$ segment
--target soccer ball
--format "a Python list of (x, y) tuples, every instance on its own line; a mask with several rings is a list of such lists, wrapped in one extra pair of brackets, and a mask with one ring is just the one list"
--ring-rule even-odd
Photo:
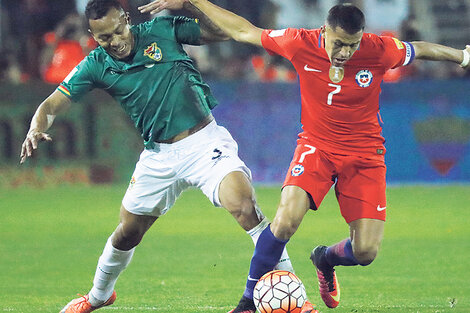
[(291, 272), (279, 270), (275, 270), (267, 273), (261, 277), (255, 286), (254, 290), (253, 299), (256, 307), (260, 313), (300, 313), (303, 305), (307, 299), (305, 288), (303, 284), (299, 278)]

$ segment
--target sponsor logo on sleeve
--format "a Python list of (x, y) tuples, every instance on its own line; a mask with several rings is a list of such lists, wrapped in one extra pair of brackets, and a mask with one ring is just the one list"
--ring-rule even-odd
[(402, 41), (398, 40), (397, 38), (393, 38), (394, 41), (398, 49), (401, 50), (405, 48)]

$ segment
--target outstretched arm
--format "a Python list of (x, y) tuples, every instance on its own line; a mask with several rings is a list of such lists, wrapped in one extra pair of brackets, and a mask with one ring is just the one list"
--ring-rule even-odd
[(251, 44), (259, 46), (262, 46), (261, 40), (261, 36), (263, 29), (256, 27), (247, 20), (231, 12), (221, 8), (206, 0), (189, 0), (192, 4), (200, 10), (222, 30), (231, 38), (237, 41)]
[(166, 9), (173, 10), (177, 10), (184, 9), (191, 13), (198, 19), (201, 26), (201, 40), (200, 44), (203, 44), (211, 42), (227, 40), (230, 39), (222, 30), (209, 19), (206, 15), (193, 5), (187, 0), (156, 0), (145, 5), (138, 7), (141, 13), (145, 13), (150, 12), (151, 14), (155, 14), (160, 12)]
[(215, 24), (202, 12), (188, 1), (183, 2), (183, 8), (190, 12), (200, 20), (201, 28), (201, 44), (212, 42), (228, 40), (230, 39), (223, 30), (222, 30)]
[(437, 44), (420, 41), (416, 41), (411, 43), (415, 50), (415, 58), (420, 59), (438, 61), (451, 61), (455, 63), (460, 64), (463, 68), (467, 68), (469, 66), (470, 58), (470, 47), (468, 44), (464, 50), (460, 50), (445, 46)]
[(261, 34), (263, 29), (257, 28), (245, 19), (215, 5), (206, 0), (156, 0), (148, 4), (138, 8), (142, 13), (149, 12), (153, 14), (161, 11), (165, 9), (179, 9), (184, 8), (189, 10), (199, 18), (201, 22), (201, 26), (213, 31), (214, 28), (223, 33), (226, 40), (226, 36), (240, 42), (249, 43), (255, 45), (261, 46)]
[(51, 126), (56, 115), (66, 110), (70, 105), (71, 101), (63, 94), (56, 89), (50, 96), (39, 105), (32, 119), (30, 127), (22, 146), (20, 157), (20, 163), (24, 163), (27, 157), (32, 157), (33, 150), (37, 149), (38, 142), (43, 141), (52, 141), (51, 137), (44, 132)]

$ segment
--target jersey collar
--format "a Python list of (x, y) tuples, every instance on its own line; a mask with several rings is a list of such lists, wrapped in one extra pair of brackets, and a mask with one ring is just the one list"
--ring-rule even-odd
[[(325, 48), (325, 46), (324, 41), (322, 37), (322, 33), (320, 31), (318, 39), (318, 48)], [(360, 46), (362, 42), (363, 38), (362, 38), (357, 50), (360, 50)]]
[(322, 33), (320, 31), (318, 39), (318, 47), (321, 48), (325, 48), (324, 43), (324, 41), (322, 37)]

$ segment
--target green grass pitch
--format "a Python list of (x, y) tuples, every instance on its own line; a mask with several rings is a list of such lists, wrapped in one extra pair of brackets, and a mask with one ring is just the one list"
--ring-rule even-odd
[[(447, 186), (393, 186), (388, 189), (388, 216), (382, 248), (376, 261), (369, 267), (338, 267), (337, 272), (342, 288), (342, 298), (340, 306), (332, 312), (470, 312), (470, 185), (451, 185)], [(58, 188), (33, 189), (27, 188), (0, 190), (0, 312), (57, 312), (78, 293), (87, 293), (91, 285), (97, 260), (108, 236), (118, 223), (119, 206), (126, 186), (65, 186)], [(253, 247), (252, 241), (223, 209), (213, 207), (199, 190), (189, 190), (183, 194), (171, 211), (155, 223), (137, 249), (132, 262), (119, 279), (116, 288), (118, 297), (114, 305), (100, 311), (105, 312), (160, 312), (169, 313), (226, 312), (238, 302), (243, 290)], [(341, 216), (334, 196), (331, 192), (323, 202), (320, 211), (309, 213), (287, 247), (297, 273), (306, 286), (307, 294), (321, 312), (331, 312), (320, 300), (313, 268), (308, 257), (311, 249), (318, 244), (331, 244), (346, 238), (348, 229)], [(258, 201), (268, 217), (272, 218), (279, 200), (279, 187), (257, 187)]]

